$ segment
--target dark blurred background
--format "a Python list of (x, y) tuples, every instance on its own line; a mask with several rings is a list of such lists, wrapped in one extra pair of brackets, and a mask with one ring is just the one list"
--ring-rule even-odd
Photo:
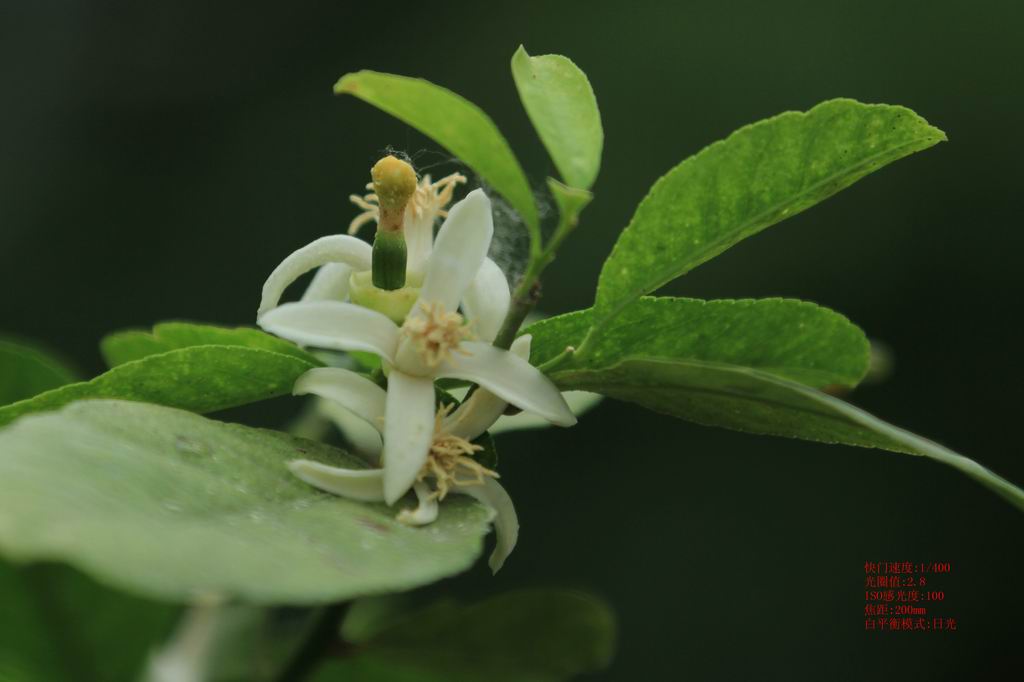
[[(650, 184), (677, 162), (747, 122), (837, 96), (907, 105), (947, 132), (951, 141), (880, 171), (818, 207), (750, 239), (668, 287), (666, 293), (702, 297), (796, 296), (836, 308), (893, 349), (896, 369), (887, 383), (858, 390), (852, 401), (885, 418), (959, 449), (1020, 484), (1024, 482), (1019, 433), (1019, 315), (1023, 128), (1024, 5), (1006, 2), (634, 2), (628, 3), (203, 3), (7, 2), (0, 6), (0, 241), (1, 331), (46, 342), (91, 375), (103, 369), (96, 342), (107, 331), (174, 318), (233, 324), (252, 324), (262, 280), (286, 254), (318, 236), (341, 231), (355, 213), (346, 198), (365, 183), (369, 166), (389, 144), (428, 165), (448, 158), (436, 145), (356, 99), (332, 97), (331, 86), (340, 74), (362, 67), (424, 77), (453, 89), (491, 113), (537, 185), (553, 169), (518, 102), (507, 63), (520, 42), (533, 54), (563, 53), (587, 72), (597, 93), (606, 132), (604, 167), (580, 229), (546, 277), (543, 310), (554, 314), (589, 306), (601, 262)], [(787, 441), (705, 429), (607, 401), (572, 431), (512, 434), (501, 439), (503, 478), (517, 503), (523, 526), (519, 548), (496, 579), (480, 567), (432, 590), (470, 596), (521, 586), (560, 585), (588, 588), (610, 599), (621, 619), (620, 651), (606, 679), (963, 680), (1011, 679), (1022, 664), (1022, 514), (963, 476), (931, 461), (881, 452)], [(942, 583), (956, 633), (864, 633), (863, 565), (866, 560), (951, 561), (955, 572)]]

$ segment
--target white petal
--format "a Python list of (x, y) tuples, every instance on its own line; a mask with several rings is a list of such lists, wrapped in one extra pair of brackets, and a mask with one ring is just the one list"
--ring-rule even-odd
[(500, 267), (491, 258), (485, 258), (475, 277), (463, 295), (462, 305), (468, 319), (472, 322), (474, 330), (480, 339), (487, 342), (492, 342), (500, 329), (509, 309), (511, 297), (508, 281)]
[[(371, 463), (375, 464), (379, 463), (383, 442), (379, 427), (372, 426), (366, 421), (356, 416), (351, 412), (331, 400), (316, 399), (316, 409), (318, 413), (332, 422), (345, 439), (349, 450)], [(320, 436), (317, 440), (324, 440)]]
[(267, 331), (302, 345), (335, 350), (356, 351), (365, 351), (377, 354), (392, 362), (399, 338), (399, 329), (390, 319), (380, 313), (354, 304), (330, 301), (289, 303), (269, 310), (258, 319), (258, 325)]
[(357, 470), (329, 466), (319, 462), (299, 459), (288, 462), (288, 466), (292, 473), (305, 482), (321, 490), (354, 500), (370, 502), (381, 502), (384, 498), (383, 473), (382, 469), (369, 469)]
[[(479, 388), (454, 411), (444, 422), (444, 431), (471, 441), (490, 429), (503, 414), (508, 405), (506, 401), (486, 389)], [(514, 341), (510, 351), (519, 357), (528, 361), (532, 336), (524, 335)]]
[(385, 411), (386, 392), (374, 382), (355, 372), (340, 368), (324, 367), (309, 370), (297, 379), (293, 388), (293, 395), (312, 394), (339, 404), (378, 429), (382, 430)]
[(301, 301), (311, 301), (326, 300), (343, 301), (348, 299), (349, 283), (353, 268), (347, 265), (339, 263), (328, 263), (318, 269), (302, 297)]
[(426, 525), (435, 521), (438, 515), (438, 501), (432, 496), (432, 492), (425, 483), (418, 482), (412, 485), (418, 501), (417, 507), (411, 510), (407, 509), (400, 511), (396, 518), (399, 522), (411, 525)]
[(536, 414), (559, 426), (571, 426), (577, 421), (557, 388), (544, 374), (517, 355), (481, 342), (463, 342), (459, 348), (469, 354), (455, 353), (438, 367), (436, 378), (456, 378), (474, 382), (512, 404), (522, 409)]
[[(514, 415), (501, 415), (488, 430), (493, 434), (514, 431), (550, 427), (551, 423), (533, 414), (526, 412), (521, 412)], [(585, 391), (567, 391), (562, 394), (573, 413), (579, 417), (600, 403), (604, 399), (602, 395)]]
[(264, 284), (258, 317), (276, 306), (286, 288), (301, 275), (317, 267), (330, 263), (343, 263), (357, 270), (368, 270), (371, 266), (372, 249), (369, 244), (357, 238), (346, 235), (335, 235), (320, 238), (292, 253), (276, 267)]
[(426, 461), (433, 440), (435, 415), (435, 393), (432, 379), (409, 376), (393, 368), (388, 377), (383, 456), (385, 500), (390, 506), (407, 492)]
[(435, 240), (421, 291), (420, 301), (440, 303), (447, 311), (455, 311), (468, 285), (476, 275), (487, 254), (493, 233), (493, 224), (490, 202), (482, 190), (476, 189), (452, 207)]
[(428, 260), (431, 253), (434, 239), (434, 224), (436, 217), (436, 213), (432, 211), (424, 211), (418, 220), (413, 218), (411, 208), (407, 208), (405, 215), (405, 235), (407, 251), (407, 276), (411, 279), (422, 281)]
[(518, 537), (519, 523), (511, 498), (501, 485), (491, 478), (485, 478), (483, 485), (455, 486), (452, 492), (471, 496), (493, 509), (496, 513), (494, 524), (496, 539), (495, 547), (489, 559), (489, 565), (493, 573), (497, 573), (516, 545)]

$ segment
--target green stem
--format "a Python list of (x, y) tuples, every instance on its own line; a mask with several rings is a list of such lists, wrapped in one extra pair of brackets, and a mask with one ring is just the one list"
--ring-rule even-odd
[(401, 232), (388, 232), (378, 231), (372, 247), (372, 282), (375, 287), (385, 290), (396, 290), (405, 287), (407, 259), (407, 248), (404, 236)]
[(299, 682), (307, 678), (327, 657), (332, 655), (340, 639), (340, 628), (341, 622), (351, 602), (343, 602), (326, 607), (306, 640), (286, 666), (274, 679), (278, 682)]

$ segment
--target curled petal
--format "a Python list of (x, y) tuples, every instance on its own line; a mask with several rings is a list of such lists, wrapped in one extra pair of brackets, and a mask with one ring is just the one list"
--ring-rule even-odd
[[(329, 400), (320, 399), (316, 401), (316, 411), (334, 424), (347, 442), (349, 450), (375, 465), (379, 464), (380, 456), (382, 449), (382, 436), (378, 426), (372, 426), (366, 421), (356, 416), (352, 412)], [(322, 436), (314, 439), (324, 440)]]
[(417, 508), (402, 510), (396, 517), (399, 522), (411, 525), (426, 525), (435, 521), (438, 515), (438, 502), (427, 485), (422, 482), (418, 482), (413, 485), (413, 489), (417, 497), (418, 503)]
[(316, 461), (300, 459), (288, 462), (288, 467), (292, 473), (305, 482), (323, 491), (358, 501), (379, 502), (384, 500), (383, 471), (379, 469), (368, 469), (356, 470), (330, 466)]
[(519, 523), (512, 500), (504, 488), (493, 479), (487, 477), (482, 485), (476, 485), (456, 486), (451, 492), (472, 496), (495, 511), (494, 525), (496, 538), (496, 543), (488, 562), (493, 573), (497, 573), (513, 550), (518, 540)]
[(491, 258), (485, 258), (478, 272), (463, 295), (462, 305), (468, 319), (472, 322), (474, 330), (480, 339), (487, 342), (493, 342), (508, 312), (511, 298), (508, 281), (500, 267)]
[[(443, 428), (447, 432), (470, 441), (474, 440), (494, 425), (503, 415), (508, 403), (487, 389), (479, 388), (450, 415), (444, 421)], [(531, 339), (531, 335), (524, 335), (517, 338), (512, 344), (510, 352), (525, 360), (529, 359)]]
[(258, 325), (267, 331), (302, 345), (334, 350), (374, 352), (392, 363), (399, 337), (399, 329), (390, 319), (380, 313), (354, 304), (330, 301), (290, 303), (271, 309), (258, 319)]
[(432, 378), (412, 377), (393, 368), (388, 377), (388, 385), (385, 415), (384, 447), (382, 459), (385, 474), (384, 479), (385, 500), (390, 506), (408, 491), (426, 461), (433, 441), (435, 417), (435, 392)]
[(350, 277), (352, 273), (352, 267), (341, 263), (328, 263), (318, 269), (302, 297), (301, 301), (313, 301), (326, 300), (343, 301), (348, 298)]
[(476, 383), (508, 402), (526, 411), (532, 412), (559, 426), (570, 426), (576, 423), (576, 419), (559, 391), (547, 377), (527, 361), (510, 352), (479, 342), (462, 342), (459, 353), (455, 353), (438, 367), (436, 378), (458, 378)]
[(292, 253), (276, 267), (264, 284), (258, 317), (277, 306), (281, 296), (287, 287), (305, 272), (329, 263), (343, 263), (356, 270), (368, 270), (371, 266), (372, 247), (360, 239), (345, 235), (334, 235), (320, 238)]
[(490, 201), (481, 189), (476, 189), (452, 207), (436, 238), (428, 264), (419, 301), (441, 304), (447, 311), (455, 311), (465, 291), (480, 269), (488, 251), (493, 233), (493, 224)]
[(386, 392), (374, 382), (355, 372), (340, 368), (324, 367), (309, 370), (297, 379), (293, 388), (293, 395), (312, 394), (339, 404), (378, 429), (382, 429), (385, 411)]
[[(488, 430), (493, 434), (514, 431), (550, 427), (551, 423), (533, 414), (526, 412), (521, 412), (514, 415), (501, 415)], [(585, 391), (568, 391), (561, 393), (575, 416), (579, 417), (593, 408), (603, 400), (602, 395)]]

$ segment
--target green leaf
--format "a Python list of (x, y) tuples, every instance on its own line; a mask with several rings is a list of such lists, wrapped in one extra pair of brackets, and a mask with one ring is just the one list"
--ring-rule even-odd
[(102, 398), (128, 400), (160, 404), (202, 413), (215, 411), (289, 394), (297, 377), (316, 366), (295, 356), (254, 348), (213, 345), (189, 347), (149, 356), (122, 364), (87, 382), (70, 384), (0, 408), (0, 427), (26, 414), (56, 409), (77, 400)]
[(947, 139), (944, 133), (907, 108), (885, 105), (868, 105), (844, 98), (821, 103), (806, 113), (788, 112), (743, 128), (679, 164), (654, 184), (615, 246), (601, 272), (595, 304), (595, 323), (601, 326), (634, 299), (656, 289), (761, 230), (810, 207), (884, 165)]
[(531, 190), (519, 163), (507, 142), (491, 119), (477, 106), (453, 92), (425, 80), (365, 70), (344, 75), (334, 86), (335, 94), (351, 94), (408, 124), (442, 145), (476, 172), (499, 193), (504, 196), (524, 220), (532, 236), (539, 235), (538, 215)]
[(231, 328), (188, 322), (163, 322), (154, 326), (151, 332), (140, 330), (127, 330), (111, 333), (101, 340), (101, 351), (109, 366), (113, 367), (149, 356), (183, 348), (212, 345), (254, 348), (291, 356), (313, 366), (322, 364), (314, 357), (291, 342), (250, 327)]
[(20, 342), (0, 338), (0, 405), (4, 405), (33, 396), (44, 391), (58, 387), (76, 380), (74, 373), (59, 360), (48, 353)]
[[(746, 366), (729, 361), (730, 348), (743, 349), (744, 331), (720, 326), (723, 335), (689, 347), (671, 348), (662, 331), (650, 332), (660, 324), (655, 305), (642, 298), (639, 306), (630, 306), (603, 335), (592, 353), (555, 365), (549, 374), (561, 390), (584, 390), (597, 392), (697, 423), (754, 433), (880, 449), (929, 457), (956, 468), (1024, 511), (1024, 491), (974, 461), (933, 442), (882, 421), (860, 409), (806, 385), (848, 384), (858, 375), (852, 348), (834, 340), (820, 345), (809, 332), (807, 349), (785, 347), (789, 340), (796, 341), (803, 335), (798, 329), (791, 330), (789, 339), (770, 336), (764, 328), (765, 356), (753, 360), (744, 349), (735, 358), (746, 359)], [(543, 362), (555, 356), (565, 342), (586, 332), (588, 311), (543, 321), (530, 327), (538, 359)], [(654, 343), (648, 346), (633, 342), (640, 334), (649, 334)], [(835, 364), (822, 354), (835, 342)], [(699, 338), (699, 331), (685, 336)], [(654, 311), (644, 317), (643, 308)]]
[[(703, 300), (680, 298), (656, 298), (646, 297), (634, 302), (590, 345), (585, 354), (576, 354), (568, 364), (557, 367), (559, 372), (575, 367), (606, 367), (627, 358), (645, 357), (673, 359), (749, 367), (781, 376), (815, 387), (854, 386), (866, 375), (870, 358), (869, 343), (861, 330), (840, 314), (812, 303), (789, 299)], [(578, 346), (592, 325), (595, 312), (590, 309), (542, 320), (524, 331), (533, 335), (531, 361), (541, 366), (561, 354), (567, 346)]]
[(406, 618), (365, 640), (356, 641), (358, 653), (342, 662), (327, 666), (314, 678), (319, 682), (334, 680), (445, 680), (451, 682), (551, 682), (568, 679), (579, 674), (603, 670), (610, 663), (615, 647), (615, 621), (610, 608), (597, 598), (577, 592), (539, 589), (505, 593), (468, 606), (444, 601), (410, 614)]
[(0, 678), (6, 682), (63, 682), (69, 679), (84, 682), (136, 679), (151, 651), (169, 631), (177, 609), (167, 605), (150, 602), (107, 589), (65, 566), (49, 565), (18, 567), (0, 562), (0, 602), (3, 606), (3, 616), (0, 620)]
[(521, 45), (511, 60), (512, 74), (522, 102), (533, 125), (567, 185), (582, 189), (589, 189), (596, 179), (600, 166), (604, 135), (596, 99), (589, 81), (584, 73), (569, 58), (559, 55), (545, 55), (531, 58)]
[(185, 600), (200, 594), (216, 594), (257, 603), (309, 604), (350, 599), (364, 594), (409, 589), (466, 570), (480, 554), (492, 511), (462, 496), (444, 502), (438, 522), (423, 528), (407, 527), (394, 519), (397, 508), (359, 503), (320, 492), (291, 475), (285, 463), (299, 457), (338, 466), (359, 467), (361, 461), (335, 448), (271, 431), (221, 423), (167, 407), (120, 401), (78, 401), (57, 413), (26, 418), (0, 432), (0, 551), (15, 561), (64, 560), (103, 582), (136, 593), (166, 600)]

